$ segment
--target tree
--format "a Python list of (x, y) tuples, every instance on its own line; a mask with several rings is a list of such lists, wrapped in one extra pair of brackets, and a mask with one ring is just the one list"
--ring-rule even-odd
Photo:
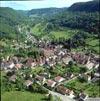
[(87, 76), (83, 75), (82, 77), (78, 77), (78, 79), (81, 83), (86, 82), (87, 82), (88, 78), (87, 80)]
[(68, 66), (71, 67), (73, 66), (73, 61), (69, 61)]
[(49, 94), (48, 99), (48, 101), (53, 101), (53, 97), (52, 94)]
[(16, 90), (20, 91), (24, 90), (24, 83), (23, 85), (24, 81), (22, 77), (21, 79), (21, 77), (17, 75), (16, 84)]
[(29, 86), (29, 91), (34, 92), (45, 94), (49, 93), (48, 92), (48, 90), (44, 88), (42, 88), (44, 87), (36, 83), (33, 83), (33, 85)]
[(84, 73), (87, 72), (87, 68), (85, 67), (80, 67), (80, 73)]

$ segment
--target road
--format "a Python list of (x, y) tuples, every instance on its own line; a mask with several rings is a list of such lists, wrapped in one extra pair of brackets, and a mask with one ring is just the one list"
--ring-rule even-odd
[[(49, 90), (49, 94), (50, 92), (53, 96), (57, 95), (55, 96), (61, 97), (59, 98), (63, 101), (75, 101), (75, 100), (66, 95), (63, 95), (59, 93), (52, 91)], [(64, 81), (65, 82), (59, 83), (61, 84), (70, 82), (70, 81), (75, 79), (79, 76), (76, 76), (72, 78), (72, 79)], [(92, 70), (88, 71), (85, 73), (84, 74), (90, 73)], [(56, 88), (58, 86), (57, 84)]]
[(66, 95), (63, 95), (59, 93), (48, 90), (50, 91), (48, 92), (54, 96), (55, 96), (59, 97), (62, 101), (75, 101), (75, 100)]
[(43, 86), (43, 88), (47, 89), (49, 92), (49, 94), (53, 94), (51, 95), (56, 96), (60, 98), (61, 100), (62, 101), (76, 101), (73, 99), (69, 97), (71, 96), (61, 94), (54, 91), (52, 91)]

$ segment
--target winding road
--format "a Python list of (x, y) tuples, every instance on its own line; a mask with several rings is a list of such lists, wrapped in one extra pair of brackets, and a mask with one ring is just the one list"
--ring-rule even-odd
[(75, 101), (75, 100), (66, 95), (63, 95), (59, 93), (48, 90), (50, 91), (48, 92), (54, 96), (55, 96), (59, 97), (62, 101)]

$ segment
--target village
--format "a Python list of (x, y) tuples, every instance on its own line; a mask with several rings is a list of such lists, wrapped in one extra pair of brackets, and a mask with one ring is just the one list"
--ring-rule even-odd
[(100, 18), (99, 19), (100, 13), (99, 4), (100, 4), (99, 0), (39, 0), (1, 0), (0, 3), (0, 46), (0, 81), (1, 101), (100, 101), (100, 54), (100, 46), (99, 42), (100, 38), (99, 32)]
[[(75, 99), (79, 101), (84, 101), (90, 96), (83, 91), (80, 91), (80, 92), (77, 97), (77, 95), (73, 88), (68, 88), (64, 85), (71, 81), (80, 78), (86, 78), (87, 80), (86, 82), (90, 84), (91, 83), (93, 83), (99, 80), (100, 80), (99, 67), (99, 56), (91, 53), (92, 54), (86, 54), (82, 52), (72, 52), (68, 50), (63, 48), (63, 45), (53, 45), (47, 42), (48, 43), (43, 42), (40, 40), (37, 45), (39, 50), (43, 52), (42, 53), (43, 55), (35, 59), (31, 57), (23, 58), (24, 57), (10, 56), (5, 57), (7, 58), (2, 58), (1, 63), (1, 71), (4, 71), (7, 75), (7, 73), (11, 73), (10, 77), (9, 75), (9, 80), (13, 82), (15, 82), (17, 77), (16, 72), (20, 70), (25, 70), (23, 69), (29, 68), (33, 71), (35, 72), (33, 73), (31, 72), (30, 71), (29, 75), (23, 84), (27, 87), (31, 86), (35, 82), (41, 85), (45, 88), (50, 91), (59, 93), (70, 98), (74, 101)], [(21, 71), (20, 74), (23, 78), (23, 80), (26, 76), (26, 74), (23, 74), (25, 73)], [(39, 68), (40, 69), (39, 71), (40, 72), (35, 73)], [(92, 71), (96, 71), (94, 72), (91, 74)], [(66, 101), (68, 100), (64, 100), (62, 101)], [(34, 73), (36, 74), (34, 76)]]

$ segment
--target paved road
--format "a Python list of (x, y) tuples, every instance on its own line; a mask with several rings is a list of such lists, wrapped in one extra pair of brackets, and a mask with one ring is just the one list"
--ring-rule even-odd
[(69, 96), (60, 94), (61, 93), (54, 92), (49, 90), (49, 93), (53, 95), (54, 96), (56, 96), (61, 97), (59, 98), (63, 101), (75, 101), (75, 100), (70, 98)]
[(43, 87), (49, 91), (49, 93), (53, 95), (53, 96), (57, 96), (58, 97), (63, 101), (75, 101), (75, 100), (66, 95), (61, 94), (50, 90), (43, 86)]
[[(63, 101), (75, 101), (75, 100), (66, 95), (63, 95), (59, 93), (52, 91), (49, 90), (49, 94), (50, 92), (53, 96), (57, 95), (55, 96), (61, 97), (59, 98)], [(65, 83), (67, 83), (72, 80), (76, 79), (78, 76), (73, 77), (72, 79), (64, 81), (63, 83), (67, 82)], [(90, 73), (92, 70), (88, 71), (85, 73), (84, 74)], [(57, 84), (57, 86), (58, 86), (58, 85)]]

